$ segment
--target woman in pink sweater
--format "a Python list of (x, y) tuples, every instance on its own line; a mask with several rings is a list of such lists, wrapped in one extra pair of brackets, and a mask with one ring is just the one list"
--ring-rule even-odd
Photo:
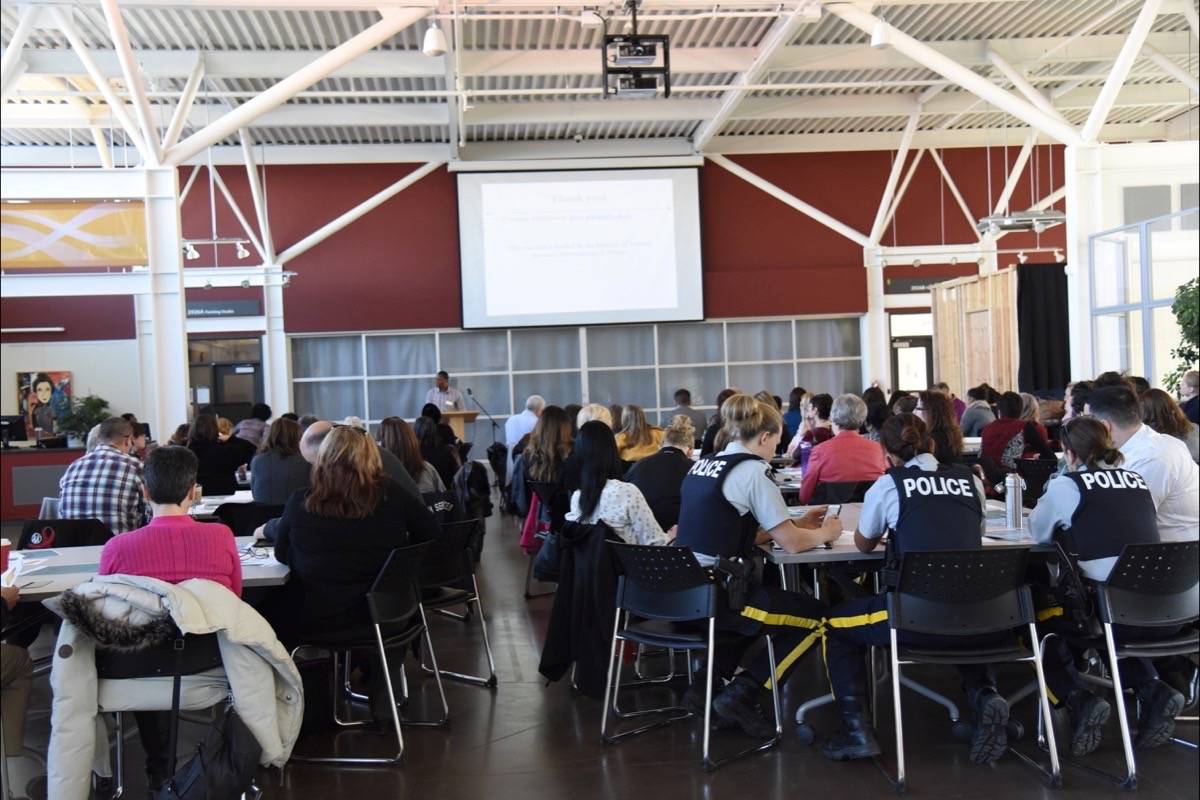
[[(145, 576), (173, 584), (197, 577), (219, 583), (240, 596), (242, 588), (241, 563), (232, 531), (223, 524), (196, 523), (187, 513), (192, 500), (198, 462), (195, 454), (184, 446), (157, 447), (147, 455), (144, 466), (144, 493), (154, 512), (153, 520), (146, 526), (114, 537), (103, 546), (98, 571), (100, 575), (117, 574)], [(134, 712), (146, 757), (146, 767), (151, 790), (157, 789), (169, 776), (169, 712)]]

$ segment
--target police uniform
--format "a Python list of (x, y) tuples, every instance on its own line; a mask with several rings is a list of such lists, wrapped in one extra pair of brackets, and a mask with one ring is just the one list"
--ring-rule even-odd
[[(1034, 540), (1045, 545), (1060, 537), (1066, 551), (1075, 555), (1080, 569), (1089, 579), (1104, 581), (1127, 543), (1157, 543), (1159, 539), (1154, 501), (1146, 483), (1136, 472), (1118, 468), (1089, 469), (1082, 467), (1051, 479), (1030, 518), (1030, 527)], [(1059, 705), (1072, 692), (1085, 687), (1066, 642), (1061, 636), (1048, 641), (1043, 658), (1046, 678), (1052, 701)], [(1060, 593), (1046, 587), (1038, 587), (1038, 627), (1045, 633), (1076, 634), (1080, 631)], [(1158, 677), (1153, 665), (1148, 659), (1122, 659), (1120, 665), (1123, 685), (1134, 688)], [(1113, 632), (1119, 640), (1130, 639), (1134, 631), (1117, 625)], [(1155, 635), (1174, 635), (1178, 629), (1166, 632), (1156, 631)]]
[[(718, 558), (754, 557), (757, 530), (770, 530), (792, 517), (779, 490), (769, 475), (769, 465), (738, 442), (732, 442), (721, 453), (699, 459), (684, 478), (681, 491), (682, 500), (676, 544), (691, 548), (703, 566), (712, 566)], [(763, 634), (772, 634), (779, 658), (775, 675), (771, 674), (765, 649), (746, 670), (755, 681), (769, 689), (786, 679), (802, 655), (821, 639), (823, 607), (809, 596), (772, 587), (755, 586), (741, 611), (726, 610), (717, 617), (718, 628), (745, 636), (740, 644), (719, 647), (713, 667), (723, 677), (730, 677), (746, 649)]]
[[(880, 539), (888, 530), (897, 556), (910, 551), (978, 549), (981, 545), (985, 503), (982, 487), (967, 466), (955, 465), (940, 468), (934, 455), (921, 453), (901, 467), (891, 468), (868, 490), (860, 516), (859, 531), (866, 539)], [(885, 646), (891, 643), (886, 594), (879, 595), (848, 601), (830, 610), (826, 624), (825, 655), (828, 676), (836, 698), (863, 697), (866, 685), (863, 651), (870, 646)], [(936, 646), (950, 641), (958, 645), (989, 642), (997, 637), (954, 638), (899, 632), (900, 642)], [(966, 689), (980, 688), (991, 683), (987, 665), (963, 665), (959, 667)]]

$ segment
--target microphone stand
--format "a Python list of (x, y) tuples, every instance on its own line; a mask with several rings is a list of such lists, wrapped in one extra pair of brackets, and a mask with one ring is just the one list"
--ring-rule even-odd
[(474, 402), (479, 409), (487, 418), (491, 422), (493, 429), (493, 440), (496, 441), (496, 435), (499, 431), (499, 424), (494, 418), (482, 405), (469, 386), (466, 391), (468, 395)]

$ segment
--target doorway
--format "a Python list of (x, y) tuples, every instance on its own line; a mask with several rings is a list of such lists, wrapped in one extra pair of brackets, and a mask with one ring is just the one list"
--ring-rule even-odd
[(926, 390), (935, 381), (933, 359), (932, 314), (920, 313), (890, 314), (891, 352), (891, 369), (896, 390), (914, 392)]
[(264, 393), (261, 358), (262, 350), (261, 340), (257, 338), (239, 339), (190, 339), (188, 346), (192, 415), (204, 411), (236, 421), (247, 418), (254, 404), (263, 401)]

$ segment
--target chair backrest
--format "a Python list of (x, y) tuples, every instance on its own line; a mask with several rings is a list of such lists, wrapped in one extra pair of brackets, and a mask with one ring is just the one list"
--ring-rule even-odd
[(216, 508), (214, 514), (220, 521), (232, 530), (235, 536), (252, 536), (256, 529), (268, 521), (282, 516), (284, 509), (284, 505), (277, 505), (253, 502), (249, 503), (227, 503), (222, 504)]
[(439, 539), (429, 542), (423, 557), (420, 573), (420, 584), (424, 589), (452, 585), (468, 588), (474, 565), (471, 549), (476, 545), (476, 539), (482, 535), (483, 520), (478, 518), (465, 521), (442, 523)]
[(1124, 625), (1171, 626), (1192, 622), (1200, 616), (1200, 541), (1125, 545), (1107, 580), (1098, 586), (1098, 610), (1102, 622)]
[(39, 519), (59, 519), (59, 514), (58, 512), (60, 499), (57, 497), (43, 497), (41, 504), (39, 514)]
[(97, 519), (37, 519), (28, 521), (24, 524), (16, 549), (43, 549), (102, 545), (115, 535), (104, 523)]
[(716, 615), (716, 584), (710, 574), (699, 564), (690, 548), (634, 545), (611, 542), (609, 546), (616, 555), (624, 574), (619, 577), (616, 604), (618, 609), (626, 610), (638, 616), (660, 620), (683, 621), (705, 619)]
[(1057, 472), (1059, 464), (1057, 459), (1038, 458), (1024, 459), (1016, 459), (1017, 472), (1025, 480), (1025, 488), (1023, 492), (1023, 498), (1026, 503), (1037, 500), (1044, 492), (1046, 483)]
[(537, 481), (529, 480), (527, 485), (532, 493), (537, 496), (540, 503), (545, 506), (550, 505), (554, 500), (557, 493), (557, 486), (554, 482), (544, 481)]
[(850, 482), (826, 482), (818, 483), (810, 502), (814, 505), (820, 505), (835, 503), (863, 502), (867, 490), (873, 485), (874, 481), (852, 481)]
[(392, 550), (380, 571), (366, 597), (368, 608), (373, 622), (381, 627), (398, 628), (406, 627), (419, 610), (420, 596), (417, 580), (425, 553), (430, 543), (422, 543)]
[(973, 550), (941, 551), (909, 551), (902, 555), (897, 588), (888, 595), (890, 625), (895, 629), (954, 636), (978, 635), (1006, 630), (1031, 622), (1034, 616), (1033, 602), (1028, 587), (1024, 585), (1028, 552), (1027, 548), (990, 548)]

